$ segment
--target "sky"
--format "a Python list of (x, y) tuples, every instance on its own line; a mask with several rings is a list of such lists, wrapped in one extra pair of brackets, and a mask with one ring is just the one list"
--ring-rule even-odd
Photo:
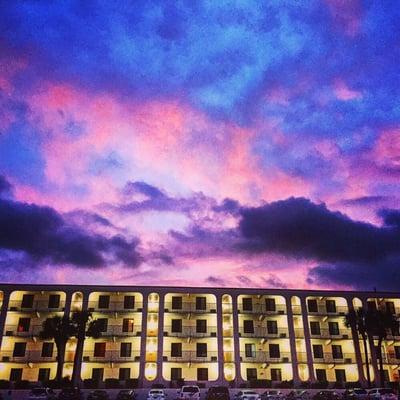
[(400, 283), (400, 49), (400, 10), (397, 1), (348, 0), (184, 1), (13, 1), (0, 3), (0, 282), (256, 287), (265, 288), (315, 288), (373, 290), (398, 290)]

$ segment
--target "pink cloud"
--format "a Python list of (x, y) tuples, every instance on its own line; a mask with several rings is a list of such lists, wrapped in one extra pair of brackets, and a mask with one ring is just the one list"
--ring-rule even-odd
[(362, 10), (362, 6), (360, 0), (325, 0), (332, 17), (333, 24), (336, 28), (336, 29), (341, 31), (348, 36), (353, 37), (357, 35), (360, 31), (361, 27)]
[(333, 89), (334, 93), (337, 98), (338, 99), (343, 101), (356, 100), (362, 98), (362, 93), (358, 91), (350, 89), (344, 81), (340, 79), (339, 79), (334, 82)]

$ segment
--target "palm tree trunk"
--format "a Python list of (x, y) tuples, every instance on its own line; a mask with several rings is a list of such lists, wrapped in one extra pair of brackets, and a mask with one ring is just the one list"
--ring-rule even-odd
[(368, 388), (372, 387), (371, 386), (371, 379), (369, 365), (369, 355), (368, 350), (367, 339), (365, 334), (363, 334), (362, 337), (364, 349), (365, 357), (366, 371)]
[(381, 349), (383, 337), (379, 337), (378, 344), (378, 353), (380, 373), (380, 385), (383, 386), (384, 386), (385, 382), (384, 375), (383, 362), (382, 347)]
[(72, 384), (75, 386), (79, 386), (81, 377), (81, 371), (82, 363), (83, 351), (85, 339), (85, 334), (80, 334), (77, 339), (77, 343), (74, 358), (74, 363), (72, 377)]
[(63, 377), (63, 370), (65, 358), (65, 354), (66, 342), (61, 342), (57, 343), (56, 341), (57, 353), (57, 362), (56, 381), (60, 383)]

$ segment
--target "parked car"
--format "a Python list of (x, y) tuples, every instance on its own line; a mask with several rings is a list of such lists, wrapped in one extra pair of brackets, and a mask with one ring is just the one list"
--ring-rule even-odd
[(157, 388), (152, 388), (148, 393), (147, 399), (150, 400), (164, 400), (166, 397), (166, 395), (163, 389)]
[(238, 400), (261, 400), (261, 398), (260, 394), (259, 394), (253, 390), (241, 390), (235, 394), (235, 399)]
[(179, 399), (199, 400), (200, 398), (200, 390), (198, 386), (194, 385), (185, 385), (178, 391), (178, 395)]
[(72, 387), (68, 388), (62, 388), (58, 395), (58, 400), (83, 400), (84, 398), (83, 392), (77, 387)]
[(109, 400), (109, 395), (107, 391), (105, 390), (94, 390), (90, 392), (87, 397), (87, 400)]
[(339, 400), (340, 398), (339, 394), (337, 392), (330, 390), (322, 390), (318, 392), (313, 396), (313, 400)]
[(134, 390), (132, 389), (123, 389), (121, 390), (120, 390), (116, 397), (116, 400), (133, 400), (136, 398), (136, 394)]
[(28, 400), (54, 400), (56, 399), (56, 395), (53, 389), (44, 387), (38, 387), (32, 389), (28, 396)]
[(366, 400), (368, 396), (368, 394), (367, 390), (360, 388), (355, 388), (351, 389), (346, 389), (343, 394), (343, 399), (346, 400)]
[(281, 391), (277, 390), (268, 390), (261, 394), (261, 400), (283, 400), (285, 397)]
[(374, 388), (376, 389), (371, 389), (368, 393), (368, 399), (373, 400), (397, 400), (397, 396), (392, 389), (384, 388)]
[(228, 387), (224, 386), (211, 386), (208, 390), (206, 396), (206, 400), (229, 400), (230, 398), (229, 391)]
[(309, 393), (305, 390), (291, 390), (286, 397), (286, 399), (291, 400), (308, 400), (310, 396), (309, 397)]

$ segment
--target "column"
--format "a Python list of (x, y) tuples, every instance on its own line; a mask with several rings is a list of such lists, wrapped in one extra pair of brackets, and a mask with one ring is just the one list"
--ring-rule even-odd
[(64, 318), (66, 318), (70, 316), (71, 308), (72, 296), (73, 292), (67, 291), (69, 292), (66, 292), (65, 304), (64, 309)]
[(239, 324), (238, 315), (238, 311), (237, 294), (232, 293), (232, 307), (233, 329), (234, 350), (235, 370), (235, 380), (237, 388), (244, 381), (241, 375), (241, 366), (240, 347)]
[(218, 359), (218, 381), (222, 386), (225, 382), (224, 375), (224, 360), (223, 337), (223, 317), (222, 298), (222, 294), (217, 294), (216, 297), (217, 305), (216, 303), (217, 319), (217, 337)]
[(314, 368), (313, 361), (313, 356), (311, 342), (310, 331), (308, 317), (308, 310), (305, 297), (301, 295), (300, 299), (301, 303), (302, 316), (303, 322), (303, 326), (305, 342), (307, 358), (307, 362), (309, 373), (309, 379), (311, 383), (316, 381)]
[[(359, 374), (359, 380), (361, 384), (365, 384), (366, 382), (363, 365), (363, 361), (360, 349), (359, 335), (357, 330), (354, 324), (351, 324), (351, 332), (355, 351), (355, 355)], [(346, 298), (348, 308), (348, 312), (354, 312), (354, 306), (353, 308), (352, 298)]]
[(9, 303), (11, 292), (4, 290), (3, 293), (3, 300), (1, 309), (0, 314), (0, 348), (1, 350), (2, 338), (3, 338), (5, 325)]
[(159, 301), (158, 324), (158, 337), (157, 344), (158, 348), (157, 353), (157, 375), (155, 381), (157, 383), (164, 383), (162, 372), (163, 368), (163, 359), (164, 337), (164, 310), (165, 296), (163, 293), (159, 293)]
[(298, 367), (297, 353), (296, 346), (296, 339), (293, 318), (293, 313), (291, 300), (291, 296), (287, 296), (289, 297), (285, 297), (287, 312), (288, 330), (290, 345), (293, 374), (293, 382), (295, 386), (300, 383)]
[(148, 308), (148, 299), (149, 293), (142, 293), (143, 298), (142, 311), (141, 336), (140, 347), (140, 354), (139, 375), (138, 379), (139, 381), (139, 387), (143, 387), (145, 367), (146, 361), (146, 352), (147, 330)]

